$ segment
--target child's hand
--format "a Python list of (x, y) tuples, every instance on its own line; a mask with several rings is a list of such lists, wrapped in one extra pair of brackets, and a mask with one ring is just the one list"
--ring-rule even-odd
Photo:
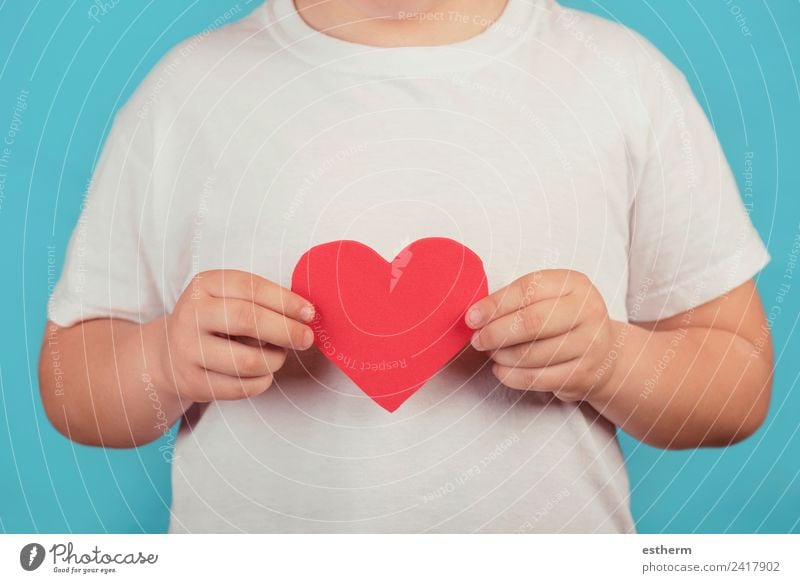
[(600, 371), (602, 366), (613, 367), (613, 359), (608, 358), (612, 345), (612, 327), (605, 304), (599, 292), (584, 274), (569, 270), (544, 270), (524, 276), (473, 305), (466, 315), (467, 325), (476, 330), (471, 343), (478, 350), (489, 352), (494, 361), (493, 372), (500, 381), (511, 388), (553, 392), (563, 401), (585, 400), (590, 392), (611, 376), (611, 370)]
[(167, 345), (162, 352), (163, 378), (174, 379), (175, 387), (181, 398), (197, 402), (238, 399), (254, 396), (263, 392), (271, 385), (273, 374), (284, 364), (288, 349), (305, 350), (313, 344), (313, 332), (306, 324), (314, 318), (314, 309), (308, 301), (279, 285), (247, 272), (232, 270), (214, 270), (198, 274), (182, 294), (173, 311), (165, 320)]

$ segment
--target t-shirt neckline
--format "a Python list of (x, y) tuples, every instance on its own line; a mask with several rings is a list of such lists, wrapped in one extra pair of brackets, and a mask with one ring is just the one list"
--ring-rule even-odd
[(283, 47), (312, 65), (357, 73), (383, 76), (414, 75), (462, 70), (478, 67), (509, 52), (533, 32), (536, 16), (540, 11), (539, 0), (509, 0), (500, 16), (489, 26), (477, 35), (455, 43), (430, 46), (378, 47), (343, 40), (313, 29), (298, 13), (292, 0), (267, 0), (261, 7), (265, 28)]

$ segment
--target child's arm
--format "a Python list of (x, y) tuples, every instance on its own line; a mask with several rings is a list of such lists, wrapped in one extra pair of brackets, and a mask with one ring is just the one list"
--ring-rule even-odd
[(284, 364), (287, 348), (308, 349), (314, 340), (312, 330), (301, 322), (310, 322), (315, 313), (309, 303), (292, 292), (259, 277), (240, 271), (220, 270), (200, 273), (185, 290), (171, 314), (145, 324), (115, 319), (94, 319), (66, 328), (48, 322), (39, 365), (40, 390), (47, 415), (55, 427), (66, 436), (80, 443), (110, 447), (129, 447), (141, 445), (161, 437), (192, 403), (246, 398), (264, 392), (271, 384), (273, 374)]
[[(154, 321), (144, 325), (122, 320), (94, 319), (65, 328), (48, 321), (39, 364), (40, 391), (45, 410), (51, 422), (60, 433), (79, 443), (112, 447), (131, 447), (152, 441), (163, 435), (190, 405), (181, 401), (175, 392), (167, 389), (156, 366), (160, 361), (162, 321)], [(163, 412), (159, 419), (158, 408)]]
[(760, 426), (767, 414), (773, 367), (769, 330), (754, 284), (750, 281), (725, 295), (689, 311), (658, 322), (635, 325), (610, 321), (603, 299), (585, 275), (569, 270), (550, 270), (528, 275), (477, 303), (468, 314), (467, 323), (478, 330), (472, 342), (477, 349), (488, 351), (494, 360), (493, 371), (504, 384), (517, 389), (551, 391), (565, 401), (588, 401), (596, 410), (635, 437), (656, 447), (681, 448), (730, 444), (749, 436)]

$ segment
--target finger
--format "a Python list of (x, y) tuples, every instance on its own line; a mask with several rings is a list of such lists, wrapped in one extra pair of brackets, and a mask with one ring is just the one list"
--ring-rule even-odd
[(262, 347), (271, 346), (270, 344), (261, 341), (247, 336), (223, 336), (222, 337), (251, 346), (262, 348)]
[(542, 270), (519, 278), (507, 286), (487, 296), (474, 304), (468, 311), (466, 317), (466, 323), (473, 329), (479, 328), (491, 321), (512, 313), (532, 303), (569, 294), (572, 288), (572, 272), (568, 270)]
[(263, 346), (249, 346), (243, 343), (207, 334), (203, 339), (201, 346), (201, 366), (207, 370), (237, 377), (245, 378), (262, 377), (274, 374), (284, 363), (286, 356), (286, 351), (269, 345)]
[(213, 371), (203, 370), (200, 374), (203, 383), (209, 394), (208, 401), (221, 400), (239, 400), (256, 396), (264, 392), (272, 385), (273, 379), (272, 375), (260, 377), (243, 378), (227, 375)]
[(312, 345), (314, 337), (310, 327), (283, 315), (246, 300), (226, 298), (212, 300), (202, 314), (202, 325), (204, 329), (229, 336), (247, 336), (279, 347), (305, 350)]
[(589, 340), (583, 337), (588, 334), (580, 327), (565, 334), (551, 338), (519, 344), (499, 349), (491, 355), (493, 361), (504, 366), (526, 368), (537, 368), (556, 365), (576, 358), (585, 353)]
[(478, 350), (494, 350), (522, 343), (554, 337), (564, 334), (576, 327), (579, 321), (579, 312), (576, 308), (577, 302), (570, 295), (542, 301), (493, 321), (473, 334), (471, 342), (474, 348)]
[(511, 388), (521, 390), (531, 390), (545, 392), (558, 392), (568, 384), (570, 378), (577, 367), (578, 358), (570, 361), (553, 366), (538, 368), (530, 368), (508, 367), (495, 363), (492, 367), (492, 372), (501, 383)]
[(315, 313), (313, 305), (306, 299), (286, 288), (252, 273), (236, 270), (214, 270), (201, 273), (197, 276), (203, 281), (203, 287), (209, 295), (219, 298), (235, 298), (255, 303), (260, 306), (301, 322), (309, 322), (313, 320)]

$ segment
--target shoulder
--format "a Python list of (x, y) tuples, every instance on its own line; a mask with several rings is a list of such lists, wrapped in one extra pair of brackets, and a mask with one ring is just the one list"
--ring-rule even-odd
[(270, 35), (266, 34), (257, 10), (242, 18), (237, 4), (235, 8), (221, 14), (203, 30), (177, 43), (162, 56), (145, 76), (122, 109), (142, 119), (164, 112), (172, 113), (198, 96), (215, 92), (219, 89), (226, 89), (249, 70), (253, 68), (252, 64), (281, 49)]
[(584, 74), (596, 80), (618, 83), (622, 81), (639, 90), (656, 83), (665, 75), (674, 81), (683, 76), (679, 69), (649, 40), (633, 29), (621, 23), (590, 13), (562, 6), (552, 0), (544, 0), (547, 7), (542, 34), (545, 42), (559, 57), (567, 60)]
[(541, 0), (548, 8), (544, 12), (539, 30), (540, 47), (544, 47), (549, 72), (572, 82), (566, 85), (585, 92), (585, 100), (601, 99), (618, 114), (618, 119), (624, 122), (624, 130), (632, 152), (645, 149), (653, 131), (659, 132), (661, 126), (669, 124), (675, 112), (679, 113), (695, 101), (692, 89), (681, 70), (649, 40), (640, 33), (618, 22), (589, 13), (564, 7), (553, 0)]

